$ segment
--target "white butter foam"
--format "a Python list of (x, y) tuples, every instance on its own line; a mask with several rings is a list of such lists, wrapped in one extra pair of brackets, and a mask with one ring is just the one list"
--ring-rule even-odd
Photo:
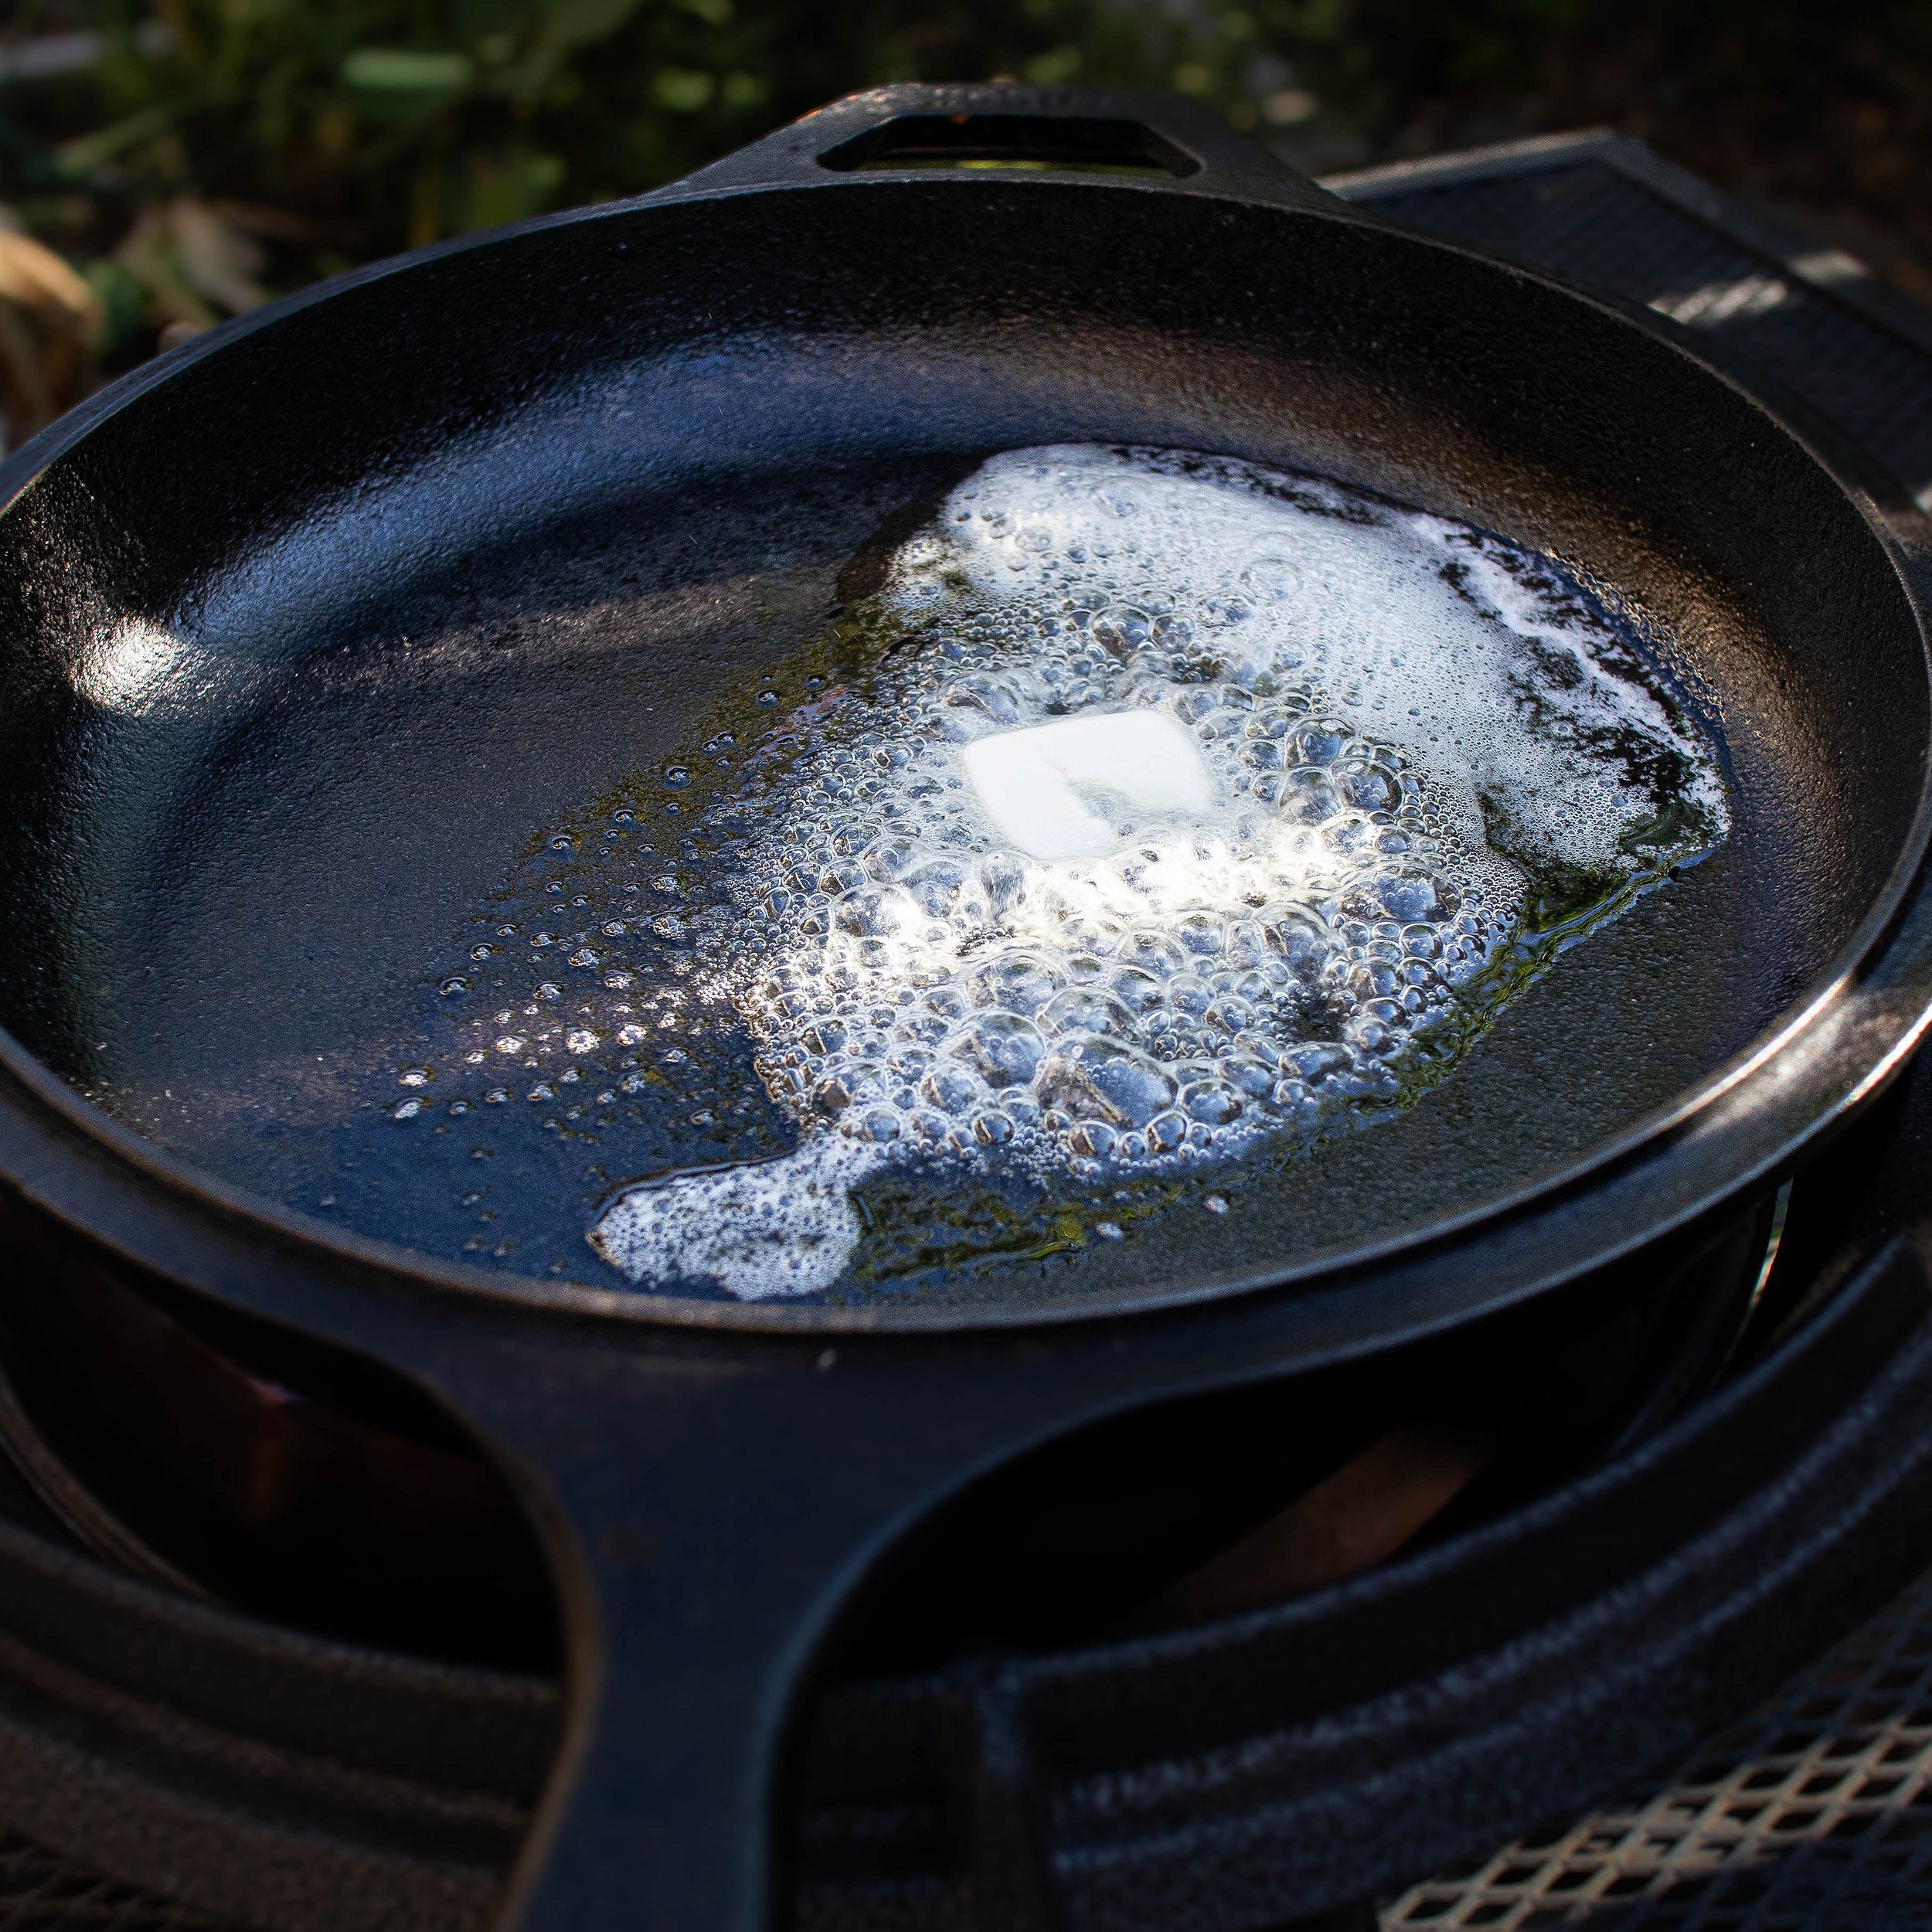
[(1076, 446), (1010, 452), (988, 461), (899, 553), (868, 621), (896, 641), (866, 678), (774, 730), (717, 810), (753, 818), (730, 869), (687, 899), (698, 997), (733, 1009), (757, 1043), (759, 1077), (803, 1137), (789, 1161), (650, 1182), (620, 1196), (591, 1236), (600, 1254), (638, 1281), (702, 1277), (746, 1298), (819, 1291), (837, 1280), (860, 1236), (845, 1192), (883, 1165), (909, 1158), (998, 1164), (1049, 1188), (1236, 1157), (1263, 1138), (1308, 1140), (1403, 1097), (1418, 1043), (1504, 1002), (1524, 975), (1495, 970), (1557, 898), (1586, 923), (1723, 838), (1729, 819), (1718, 758), (1628, 631), (1573, 577), (1502, 539), (1315, 479), (1187, 453)]
[(612, 1205), (589, 1236), (593, 1246), (621, 1270), (634, 1274), (641, 1257), (674, 1257), (679, 1274), (708, 1279), (742, 1300), (760, 1300), (822, 1292), (843, 1274), (862, 1230), (850, 1190), (880, 1162), (873, 1150), (834, 1137), (806, 1139), (794, 1153), (778, 1159), (705, 1173), (685, 1174), (631, 1189)]

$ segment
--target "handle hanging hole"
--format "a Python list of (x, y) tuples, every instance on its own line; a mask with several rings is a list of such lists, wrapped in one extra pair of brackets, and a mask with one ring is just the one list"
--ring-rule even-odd
[(874, 169), (941, 168), (1033, 171), (1046, 170), (1184, 178), (1199, 172), (1201, 162), (1168, 139), (1136, 121), (1123, 118), (1044, 115), (956, 114), (903, 115), (869, 129), (818, 156), (819, 165), (838, 172), (854, 172)]

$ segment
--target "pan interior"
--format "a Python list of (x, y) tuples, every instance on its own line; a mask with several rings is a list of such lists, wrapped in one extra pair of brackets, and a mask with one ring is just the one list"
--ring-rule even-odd
[[(536, 839), (685, 744), (726, 679), (787, 664), (814, 645), (876, 556), (989, 453), (1026, 443), (1108, 440), (1215, 451), (1336, 476), (1556, 552), (1625, 593), (1675, 640), (1728, 753), (1733, 828), (1723, 849), (1556, 963), (1422, 1104), (1257, 1176), (1225, 1215), (1184, 1205), (1111, 1242), (971, 1270), (918, 1268), (872, 1292), (914, 1301), (1039, 1305), (1283, 1266), (1478, 1206), (1574, 1164), (1743, 1050), (1833, 961), (1883, 883), (1910, 826), (1926, 733), (1923, 673), (1910, 616), (1882, 552), (1835, 485), (1747, 404), (1661, 345), (1570, 300), (1398, 236), (1255, 210), (1217, 213), (1122, 189), (891, 183), (614, 216), (527, 236), (357, 288), (209, 356), (106, 421), (53, 465), (0, 522), (19, 599), (5, 641), (9, 822), (25, 828), (0, 938), (0, 1001), (15, 1036), (63, 1079), (168, 1150), (257, 1196), (446, 1262), (619, 1287), (583, 1236), (626, 1162), (593, 1117), (527, 1106), (487, 1134), (446, 1114), (400, 1158), (393, 1107), (453, 942)], [(1250, 296), (1232, 308), (1200, 297), (1204, 260), (1240, 263)]]

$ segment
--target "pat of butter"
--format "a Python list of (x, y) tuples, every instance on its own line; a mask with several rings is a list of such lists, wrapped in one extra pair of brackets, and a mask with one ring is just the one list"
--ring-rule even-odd
[(977, 740), (964, 747), (961, 760), (981, 807), (998, 834), (1024, 855), (1044, 862), (1103, 856), (1123, 845), (1123, 835), (1095, 804), (1115, 799), (1132, 812), (1158, 817), (1199, 816), (1212, 809), (1216, 794), (1192, 736), (1169, 714), (1148, 709), (1077, 716)]

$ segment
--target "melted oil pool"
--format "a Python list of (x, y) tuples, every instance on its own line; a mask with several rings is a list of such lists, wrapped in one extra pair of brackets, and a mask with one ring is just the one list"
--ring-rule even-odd
[[(893, 557), (883, 587), (799, 664), (728, 698), (689, 754), (590, 825), (559, 830), (494, 906), (468, 961), (444, 980), (459, 1036), (453, 1050), (403, 1071), (398, 1120), (417, 1118), (431, 1080), (450, 1110), (536, 1105), (566, 1134), (590, 1114), (617, 1189), (587, 1236), (600, 1256), (642, 1286), (702, 1285), (747, 1298), (822, 1292), (851, 1274), (1102, 1239), (1233, 1163), (1295, 1157), (1323, 1136), (1416, 1100), (1556, 951), (1721, 841), (1730, 825), (1718, 757), (1627, 618), (1570, 570), (1491, 535), (1308, 478), (1184, 453), (1082, 446), (1009, 452), (986, 462)], [(889, 1239), (889, 1176), (917, 1172), (957, 1205), (935, 1240)]]

